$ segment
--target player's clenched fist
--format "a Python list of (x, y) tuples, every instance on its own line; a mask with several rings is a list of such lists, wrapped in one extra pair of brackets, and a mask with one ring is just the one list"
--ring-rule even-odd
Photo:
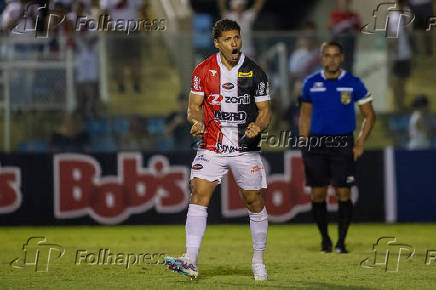
[(189, 133), (195, 137), (201, 137), (205, 132), (205, 127), (203, 123), (203, 122), (198, 121), (194, 121), (194, 122)]
[(258, 135), (261, 131), (260, 127), (258, 126), (253, 122), (248, 125), (245, 133), (248, 138), (252, 138)]

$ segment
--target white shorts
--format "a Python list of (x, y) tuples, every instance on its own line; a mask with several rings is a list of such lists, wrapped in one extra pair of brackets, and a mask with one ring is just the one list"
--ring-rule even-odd
[(222, 178), (226, 175), (229, 169), (231, 170), (235, 180), (239, 187), (245, 190), (259, 190), (263, 188), (267, 188), (266, 173), (259, 152), (245, 152), (240, 155), (233, 156), (229, 156), (218, 154), (209, 150), (199, 150), (192, 163), (190, 179), (196, 178), (203, 179), (213, 182), (217, 181), (221, 183)]

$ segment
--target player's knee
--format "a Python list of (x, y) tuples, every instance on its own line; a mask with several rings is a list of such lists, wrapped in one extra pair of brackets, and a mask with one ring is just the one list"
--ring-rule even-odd
[(205, 192), (205, 191), (200, 189), (199, 187), (193, 186), (191, 196), (190, 203), (199, 205), (207, 207), (209, 205), (210, 199), (210, 195)]
[(350, 189), (346, 188), (337, 188), (336, 191), (336, 199), (341, 202), (349, 201), (351, 198), (351, 193)]
[(250, 212), (257, 213), (262, 211), (264, 207), (264, 202), (262, 194), (260, 191), (256, 192), (243, 192), (244, 197), (248, 208)]
[(212, 187), (210, 184), (205, 184), (200, 181), (194, 178), (191, 182), (191, 196), (190, 203), (199, 205), (207, 207), (209, 204), (212, 195), (214, 190), (215, 185), (214, 183)]
[(199, 205), (207, 207), (209, 205), (210, 199), (209, 195), (205, 194), (200, 193), (202, 192), (194, 191), (193, 189), (192, 193), (190, 203)]
[(324, 202), (326, 199), (327, 194), (326, 191), (322, 190), (312, 190), (311, 196), (312, 198), (312, 202)]
[(247, 206), (250, 212), (257, 213), (262, 211), (264, 207), (264, 202), (262, 201), (256, 201), (251, 203)]

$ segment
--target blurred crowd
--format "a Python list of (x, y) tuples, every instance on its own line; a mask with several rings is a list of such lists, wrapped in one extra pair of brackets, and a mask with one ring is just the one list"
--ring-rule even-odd
[[(56, 151), (89, 151), (97, 145), (105, 143), (108, 150), (191, 150), (196, 142), (188, 134), (190, 125), (186, 120), (186, 111), (188, 92), (175, 92), (179, 108), (165, 116), (125, 116), (119, 120), (105, 120), (106, 108), (100, 97), (100, 62), (98, 34), (93, 33), (89, 23), (78, 25), (80, 16), (96, 19), (105, 14), (115, 21), (119, 19), (151, 19), (153, 14), (149, 0), (32, 0), (0, 0), (0, 28), (2, 36), (16, 37), (26, 35), (33, 38), (36, 34), (49, 36), (47, 43), (17, 43), (14, 47), (14, 52), (29, 55), (33, 52), (51, 58), (56, 57), (66, 47), (71, 48), (74, 54), (75, 71), (74, 76), (76, 103), (76, 110), (65, 112), (59, 120), (59, 127), (50, 138), (48, 149)], [(410, 103), (406, 103), (407, 83), (413, 73), (415, 56), (430, 57), (434, 54), (432, 34), (412, 33), (418, 30), (425, 30), (428, 17), (433, 15), (433, 4), (431, 0), (397, 0), (399, 10), (390, 15), (391, 27), (399, 27), (398, 37), (387, 40), (390, 66), (390, 86), (393, 91), (395, 112), (407, 115), (408, 147), (412, 149), (431, 146), (433, 123), (429, 110), (430, 96), (419, 95)], [(327, 39), (319, 39), (319, 23), (305, 19), (295, 29), (295, 37), (287, 41), (289, 86), (291, 103), (283, 108), (279, 98), (273, 98), (275, 113), (274, 129), (290, 131), (298, 136), (299, 96), (304, 78), (321, 69), (319, 49), (321, 42)], [(130, 37), (122, 37), (124, 33), (113, 32), (108, 44), (108, 55), (112, 64), (110, 79), (119, 94), (124, 95), (131, 87), (134, 94), (143, 94), (146, 89), (143, 85), (144, 76), (137, 67), (142, 56), (144, 45), (134, 31)], [(342, 43), (345, 53), (344, 69), (353, 73), (355, 69), (355, 58), (359, 33), (362, 26), (361, 17), (353, 8), (352, 0), (338, 0), (336, 7), (329, 13), (328, 22), (323, 24), (330, 32), (330, 39)], [(256, 23), (267, 6), (267, 0), (215, 0), (217, 11), (210, 11), (210, 15), (219, 13), (218, 18), (236, 19), (241, 27), (244, 52), (256, 60), (259, 56), (259, 46), (254, 36)], [(401, 11), (412, 10), (416, 18), (413, 25), (400, 25), (404, 18)], [(273, 85), (279, 83), (273, 74), (274, 65), (261, 63), (269, 73)], [(208, 22), (206, 31), (217, 18), (211, 16), (212, 21)], [(106, 134), (113, 134), (108, 143)], [(210, 40), (210, 34), (206, 34), (206, 38)], [(67, 39), (63, 44), (60, 39)]]

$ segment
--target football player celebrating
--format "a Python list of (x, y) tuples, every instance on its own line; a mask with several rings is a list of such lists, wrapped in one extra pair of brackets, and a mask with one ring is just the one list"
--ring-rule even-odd
[(202, 139), (192, 166), (190, 181), (192, 193), (186, 220), (186, 254), (178, 258), (168, 257), (163, 262), (170, 270), (193, 277), (198, 277), (198, 253), (206, 227), (207, 208), (215, 188), (230, 168), (248, 209), (254, 252), (252, 260), (252, 268), (255, 280), (269, 280), (263, 258), (267, 239), (268, 217), (264, 203), (263, 192), (267, 185), (265, 172), (259, 151), (260, 133), (268, 127), (271, 119), (269, 88), (266, 74), (259, 66), (241, 52), (242, 42), (238, 22), (224, 19), (216, 22), (213, 28), (213, 42), (219, 52), (211, 56), (196, 67), (192, 76), (192, 87), (189, 99), (188, 112), (188, 120), (193, 123), (190, 133)]

